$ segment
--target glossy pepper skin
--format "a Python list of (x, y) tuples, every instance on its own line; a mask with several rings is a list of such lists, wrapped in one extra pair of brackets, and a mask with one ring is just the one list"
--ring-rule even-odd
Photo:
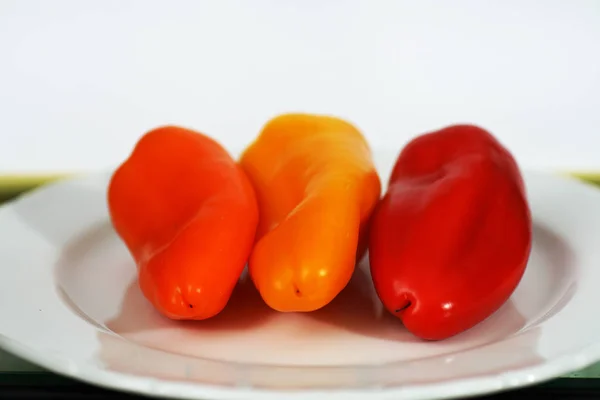
[(240, 163), (253, 183), (259, 203), (260, 217), (256, 244), (249, 261), (250, 276), (265, 302), (273, 309), (285, 312), (316, 310), (326, 305), (345, 287), (352, 275), (357, 259), (363, 255), (368, 245), (367, 236), (370, 216), (380, 196), (381, 185), (371, 157), (371, 152), (362, 134), (349, 123), (334, 117), (306, 114), (287, 114), (276, 117), (267, 123), (254, 143), (250, 145), (242, 155)]
[(252, 247), (258, 222), (258, 207), (252, 186), (242, 169), (228, 153), (214, 140), (200, 133), (179, 127), (168, 126), (149, 131), (139, 140), (130, 156), (121, 164), (111, 178), (108, 189), (108, 209), (113, 226), (128, 248), (138, 267), (139, 285), (144, 295), (160, 313), (170, 318), (200, 320), (214, 316), (224, 308), (245, 266)]
[(373, 215), (369, 254), (371, 273), (377, 293), (386, 308), (401, 319), (406, 328), (418, 337), (428, 340), (444, 339), (469, 329), (489, 316), (508, 300), (523, 276), (531, 250), (532, 222), (524, 185), (518, 166), (511, 154), (487, 131), (472, 125), (456, 125), (417, 137), (402, 150), (393, 169), (387, 191)]

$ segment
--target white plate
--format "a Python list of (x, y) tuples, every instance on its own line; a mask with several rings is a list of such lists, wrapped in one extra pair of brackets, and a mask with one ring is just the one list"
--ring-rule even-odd
[[(107, 175), (86, 177), (46, 187), (0, 209), (0, 343), (9, 351), (51, 370), (98, 385), (142, 393), (186, 398), (231, 399), (333, 398), (410, 399), (437, 398), (489, 392), (540, 382), (583, 367), (600, 359), (600, 321), (595, 310), (600, 302), (600, 192), (582, 183), (539, 173), (525, 174), (535, 223), (533, 252), (525, 276), (510, 300), (494, 315), (471, 330), (443, 342), (424, 343), (411, 336), (397, 320), (382, 311), (364, 274), (357, 274), (351, 285), (329, 307), (311, 314), (279, 314), (269, 311), (256, 296), (247, 298), (248, 284), (220, 316), (206, 322), (178, 323), (161, 318), (146, 302), (136, 285), (134, 264), (109, 223), (105, 202)], [(384, 180), (394, 156), (379, 154), (378, 158)]]

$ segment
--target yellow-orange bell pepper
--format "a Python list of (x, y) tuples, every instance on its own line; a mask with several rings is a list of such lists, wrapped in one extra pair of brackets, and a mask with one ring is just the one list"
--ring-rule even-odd
[(265, 302), (272, 308), (279, 311), (312, 311), (327, 305), (345, 287), (352, 275), (356, 262), (366, 251), (368, 226), (371, 214), (380, 196), (381, 185), (368, 144), (357, 128), (345, 121), (332, 117), (304, 114), (287, 114), (275, 118), (267, 123), (258, 137), (241, 156), (240, 162), (254, 186), (259, 204), (260, 217), (256, 243), (249, 261), (249, 274)]

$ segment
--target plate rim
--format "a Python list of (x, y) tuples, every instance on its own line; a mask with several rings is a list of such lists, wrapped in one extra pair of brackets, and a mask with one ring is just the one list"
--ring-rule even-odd
[[(583, 347), (578, 352), (563, 355), (536, 365), (510, 369), (495, 377), (489, 374), (471, 378), (448, 379), (440, 382), (421, 384), (411, 384), (393, 387), (366, 389), (362, 388), (344, 389), (305, 389), (292, 391), (277, 389), (267, 389), (239, 386), (227, 387), (198, 382), (183, 382), (159, 378), (155, 378), (104, 369), (91, 363), (77, 362), (70, 359), (61, 360), (55, 356), (42, 353), (13, 339), (0, 334), (0, 348), (37, 365), (51, 372), (97, 386), (119, 391), (161, 397), (188, 399), (208, 398), (218, 400), (234, 400), (245, 398), (274, 400), (279, 399), (288, 399), (292, 400), (312, 398), (319, 399), (331, 398), (362, 399), (366, 396), (380, 400), (420, 399), (449, 399), (465, 396), (472, 396), (495, 393), (539, 384), (571, 371), (585, 368), (600, 359), (600, 341)], [(135, 343), (127, 342), (133, 346), (145, 347)]]

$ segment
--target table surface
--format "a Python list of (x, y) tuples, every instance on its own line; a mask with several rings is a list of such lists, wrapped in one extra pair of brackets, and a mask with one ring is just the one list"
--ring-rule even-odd
[[(0, 386), (11, 380), (20, 381), (19, 385), (34, 385), (43, 380), (46, 386), (54, 382), (65, 382), (64, 379), (38, 366), (0, 349)], [(12, 199), (25, 191), (30, 190), (60, 177), (50, 176), (4, 177), (0, 176), (0, 203)], [(570, 373), (555, 381), (562, 387), (566, 386), (570, 390), (577, 389), (579, 383), (589, 389), (589, 382), (594, 380), (594, 390), (600, 390), (600, 362), (584, 369)], [(600, 174), (588, 173), (586, 174), (570, 174), (590, 184), (600, 186)], [(594, 392), (593, 396), (600, 398), (600, 394)], [(25, 375), (31, 378), (20, 379)]]

